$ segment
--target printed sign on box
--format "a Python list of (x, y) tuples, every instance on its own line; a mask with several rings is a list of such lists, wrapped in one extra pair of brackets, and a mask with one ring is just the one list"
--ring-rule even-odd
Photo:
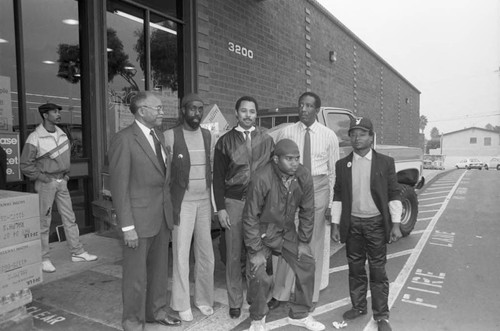
[(0, 297), (37, 285), (42, 283), (42, 276), (41, 263), (34, 263), (15, 270), (0, 274)]
[(32, 218), (39, 217), (39, 203), (38, 194), (3, 190), (0, 190), (0, 225), (7, 222)]
[(40, 221), (39, 217), (34, 217), (34, 218), (2, 222), (0, 225), (0, 248), (11, 246), (21, 243), (34, 240), (40, 239)]
[(41, 240), (35, 240), (7, 247), (0, 249), (0, 274), (4, 273), (32, 264), (39, 262), (41, 263)]

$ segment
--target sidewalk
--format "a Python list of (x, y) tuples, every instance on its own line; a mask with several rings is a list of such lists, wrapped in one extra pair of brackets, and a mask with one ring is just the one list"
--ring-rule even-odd
[[(51, 243), (51, 259), (57, 269), (55, 273), (43, 273), (43, 284), (32, 288), (33, 302), (28, 306), (28, 310), (34, 318), (35, 330), (50, 331), (54, 330), (69, 331), (104, 331), (121, 330), (121, 315), (122, 311), (121, 284), (122, 269), (121, 264), (121, 240), (114, 238), (93, 233), (81, 236), (84, 246), (91, 253), (96, 255), (100, 258), (94, 262), (71, 262), (70, 254), (65, 242)], [(154, 324), (147, 324), (147, 331), (210, 330), (243, 330), (248, 328), (248, 305), (244, 304), (240, 319), (231, 319), (228, 314), (227, 295), (225, 284), (225, 268), (221, 261), (219, 254), (218, 237), (213, 240), (215, 259), (215, 294), (214, 315), (207, 317), (193, 306), (192, 310), (195, 319), (191, 322), (183, 322), (180, 327), (166, 327)], [(447, 171), (429, 170), (424, 170), (426, 184), (423, 189), (431, 182)], [(335, 254), (344, 245), (332, 243), (331, 248), (331, 255)], [(171, 289), (171, 279), (169, 275), (167, 286)], [(172, 262), (170, 249), (169, 263)], [(273, 313), (269, 320), (276, 318)]]

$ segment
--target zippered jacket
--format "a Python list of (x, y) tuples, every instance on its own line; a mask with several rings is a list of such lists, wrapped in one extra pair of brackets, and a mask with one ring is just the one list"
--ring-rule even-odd
[[(300, 164), (288, 189), (284, 185), (277, 165), (271, 160), (268, 164), (260, 168), (253, 177), (248, 188), (248, 195), (244, 209), (242, 218), (244, 233), (244, 243), (251, 254), (258, 252), (265, 246), (276, 252), (280, 252), (284, 241), (309, 243), (312, 238), (314, 223), (314, 195), (313, 180), (309, 171)], [(299, 223), (295, 226), (295, 217), (297, 210)]]
[[(71, 148), (68, 137), (65, 132), (56, 125), (57, 139), (44, 128), (43, 124), (39, 124), (36, 128), (28, 137), (26, 141), (21, 155), (20, 164), (21, 172), (26, 176), (32, 180), (44, 180), (48, 178), (52, 178), (61, 179), (70, 172), (70, 158)], [(54, 151), (58, 146), (62, 147)]]

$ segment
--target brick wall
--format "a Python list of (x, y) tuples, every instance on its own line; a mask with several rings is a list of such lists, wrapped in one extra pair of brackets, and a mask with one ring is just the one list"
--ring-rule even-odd
[[(234, 125), (234, 103), (241, 95), (251, 95), (257, 98), (260, 108), (295, 106), (299, 95), (308, 90), (315, 92), (322, 98), (323, 105), (347, 108), (353, 110), (360, 116), (368, 116), (373, 120), (377, 134), (378, 143), (418, 146), (419, 128), (419, 91), (330, 15), (325, 12), (314, 0), (272, 0), (260, 1), (238, 0), (198, 0), (198, 91), (208, 104), (216, 103), (229, 121)], [(334, 59), (330, 59), (330, 52), (334, 52)]]

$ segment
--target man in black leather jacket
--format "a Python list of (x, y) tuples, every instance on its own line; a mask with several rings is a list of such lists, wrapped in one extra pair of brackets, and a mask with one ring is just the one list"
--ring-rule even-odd
[(271, 137), (255, 126), (258, 107), (257, 101), (253, 97), (245, 96), (236, 101), (235, 114), (238, 121), (238, 125), (222, 136), (218, 141), (215, 147), (214, 156), (213, 185), (214, 197), (220, 223), (225, 230), (226, 254), (226, 282), (228, 294), (229, 312), (231, 318), (238, 318), (241, 313), (241, 307), (243, 303), (243, 283), (241, 270), (242, 248), (244, 249), (241, 217), (246, 198), (248, 185), (251, 175), (261, 166), (268, 162), (274, 149), (274, 143)]
[[(309, 171), (299, 163), (300, 154), (297, 144), (289, 139), (282, 139), (276, 145), (275, 154), (270, 162), (256, 172), (249, 185), (247, 199), (243, 212), (243, 222), (244, 238), (248, 253), (246, 270), (249, 281), (249, 286), (247, 296), (250, 304), (251, 331), (266, 330), (265, 317), (269, 310), (266, 302), (272, 287), (272, 277), (266, 273), (266, 261), (272, 253), (280, 253), (296, 275), (295, 299), (290, 304), (288, 323), (294, 325), (303, 327), (309, 330), (324, 330), (325, 326), (314, 319), (309, 313), (312, 306), (312, 302), (314, 283), (315, 261), (310, 248), (314, 225), (314, 193), (313, 180)], [(296, 230), (295, 215), (298, 209), (299, 224)]]

